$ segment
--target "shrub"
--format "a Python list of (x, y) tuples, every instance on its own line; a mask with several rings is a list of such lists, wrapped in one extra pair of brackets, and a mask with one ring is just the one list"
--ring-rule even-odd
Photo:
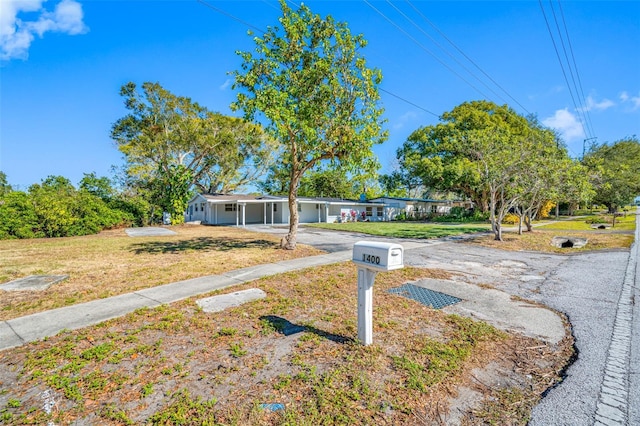
[(503, 218), (502, 223), (504, 224), (508, 224), (513, 225), (518, 224), (520, 219), (518, 215), (511, 213), (509, 213)]
[(29, 238), (42, 237), (43, 235), (37, 231), (38, 227), (38, 221), (33, 204), (26, 193), (19, 191), (10, 191), (0, 198), (0, 239)]
[(541, 219), (548, 218), (551, 211), (557, 205), (552, 201), (546, 201), (542, 206), (538, 212), (537, 217), (539, 219)]
[(591, 217), (586, 220), (585, 219), (585, 223), (590, 224), (601, 224), (608, 223), (611, 221), (605, 217), (601, 216), (593, 216), (595, 217)]

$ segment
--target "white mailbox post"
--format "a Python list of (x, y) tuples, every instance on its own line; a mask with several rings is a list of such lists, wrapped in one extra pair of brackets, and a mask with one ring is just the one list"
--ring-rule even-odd
[(403, 247), (399, 244), (379, 242), (360, 241), (354, 244), (352, 261), (358, 266), (358, 339), (365, 345), (370, 345), (373, 341), (372, 309), (373, 307), (373, 285), (377, 272), (393, 270), (403, 268)]

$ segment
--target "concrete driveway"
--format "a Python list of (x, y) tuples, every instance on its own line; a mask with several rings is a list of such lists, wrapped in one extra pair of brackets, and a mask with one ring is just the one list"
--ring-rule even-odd
[[(469, 284), (488, 285), (508, 293), (541, 303), (567, 315), (576, 339), (577, 358), (567, 371), (565, 380), (547, 394), (532, 413), (531, 425), (640, 425), (640, 304), (632, 302), (640, 299), (640, 274), (637, 243), (632, 251), (614, 251), (564, 255), (503, 251), (461, 243), (460, 238), (440, 240), (397, 240), (343, 232), (335, 232), (303, 227), (299, 230), (298, 241), (332, 252), (351, 249), (355, 242), (363, 240), (383, 240), (405, 244), (405, 264), (418, 267), (440, 268), (458, 273), (456, 280)], [(258, 231), (286, 235), (287, 228), (259, 227)], [(640, 215), (637, 219), (636, 241), (640, 240)], [(626, 309), (632, 314), (624, 313), (625, 304), (630, 306)], [(621, 328), (620, 321), (627, 325)]]

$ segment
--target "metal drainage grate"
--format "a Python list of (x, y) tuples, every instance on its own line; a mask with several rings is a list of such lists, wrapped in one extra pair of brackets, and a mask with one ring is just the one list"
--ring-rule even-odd
[(440, 309), (446, 306), (455, 304), (461, 301), (462, 299), (449, 295), (410, 284), (405, 284), (399, 287), (390, 289), (388, 293), (396, 294), (411, 299), (415, 300), (424, 305), (429, 306), (435, 309)]

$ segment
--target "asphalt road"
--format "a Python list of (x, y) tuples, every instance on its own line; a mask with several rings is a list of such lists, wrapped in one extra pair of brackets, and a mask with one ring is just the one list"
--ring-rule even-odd
[[(632, 251), (615, 251), (562, 255), (521, 252), (509, 252), (460, 243), (458, 238), (425, 242), (420, 247), (405, 251), (405, 264), (420, 267), (433, 267), (459, 272), (465, 282), (490, 285), (505, 292), (542, 303), (568, 316), (576, 340), (577, 358), (567, 371), (565, 380), (547, 393), (532, 413), (531, 425), (640, 425), (640, 303), (633, 302), (640, 299), (640, 273), (637, 242)], [(297, 241), (329, 251), (348, 250), (356, 241), (367, 240), (398, 241), (342, 232), (332, 232), (311, 228), (301, 228)], [(640, 240), (640, 216), (637, 217), (636, 241)], [(280, 228), (268, 231), (285, 235), (287, 230)]]

